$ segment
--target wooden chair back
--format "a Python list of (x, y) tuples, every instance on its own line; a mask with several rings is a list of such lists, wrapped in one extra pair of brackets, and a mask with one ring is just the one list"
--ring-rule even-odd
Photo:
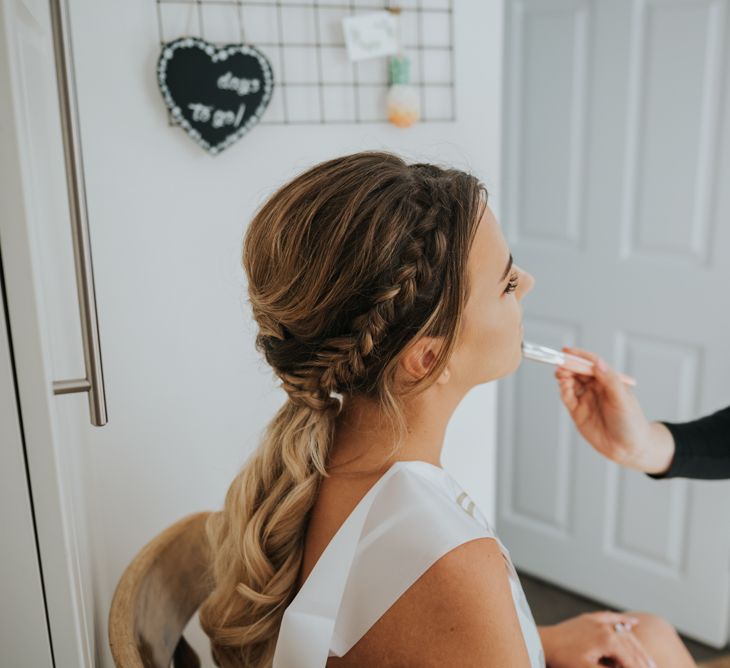
[(213, 586), (206, 576), (209, 553), (204, 527), (209, 511), (204, 511), (186, 516), (164, 530), (143, 547), (128, 565), (117, 584), (109, 613), (108, 628), (110, 648), (117, 668), (169, 668), (172, 660), (175, 668), (199, 668), (201, 661), (182, 635), (187, 623), (211, 591)]

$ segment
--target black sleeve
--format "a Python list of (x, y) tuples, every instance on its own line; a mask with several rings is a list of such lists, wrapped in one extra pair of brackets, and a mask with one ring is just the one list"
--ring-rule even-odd
[(682, 423), (663, 422), (672, 434), (675, 444), (675, 453), (668, 470), (660, 474), (645, 474), (652, 478), (659, 479), (678, 477), (702, 479), (730, 479), (730, 406), (710, 415), (690, 422)]

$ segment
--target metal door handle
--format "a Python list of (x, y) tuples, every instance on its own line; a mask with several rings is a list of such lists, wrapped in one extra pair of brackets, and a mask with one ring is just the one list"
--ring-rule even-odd
[(56, 395), (88, 391), (91, 425), (104, 426), (108, 421), (102, 365), (89, 230), (78, 116), (68, 9), (65, 0), (50, 0), (50, 6), (65, 162), (66, 176), (73, 240), (76, 279), (86, 374), (86, 378), (69, 380), (53, 381), (53, 391)]

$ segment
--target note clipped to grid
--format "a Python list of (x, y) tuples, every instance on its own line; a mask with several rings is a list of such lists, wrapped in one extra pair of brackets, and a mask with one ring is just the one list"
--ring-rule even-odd
[(395, 54), (399, 51), (398, 36), (398, 16), (390, 11), (379, 11), (347, 17), (342, 20), (344, 37), (349, 59), (353, 61), (362, 60), (368, 58)]

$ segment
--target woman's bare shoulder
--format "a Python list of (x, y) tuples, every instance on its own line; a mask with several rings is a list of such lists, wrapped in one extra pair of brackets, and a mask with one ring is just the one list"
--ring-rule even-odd
[(435, 666), (452, 665), (481, 667), (488, 665), (529, 666), (529, 658), (512, 597), (505, 560), (497, 541), (489, 536), (464, 542), (438, 559), (411, 585), (350, 650), (344, 657), (328, 659), (327, 667), (344, 668), (369, 665), (388, 666)]

